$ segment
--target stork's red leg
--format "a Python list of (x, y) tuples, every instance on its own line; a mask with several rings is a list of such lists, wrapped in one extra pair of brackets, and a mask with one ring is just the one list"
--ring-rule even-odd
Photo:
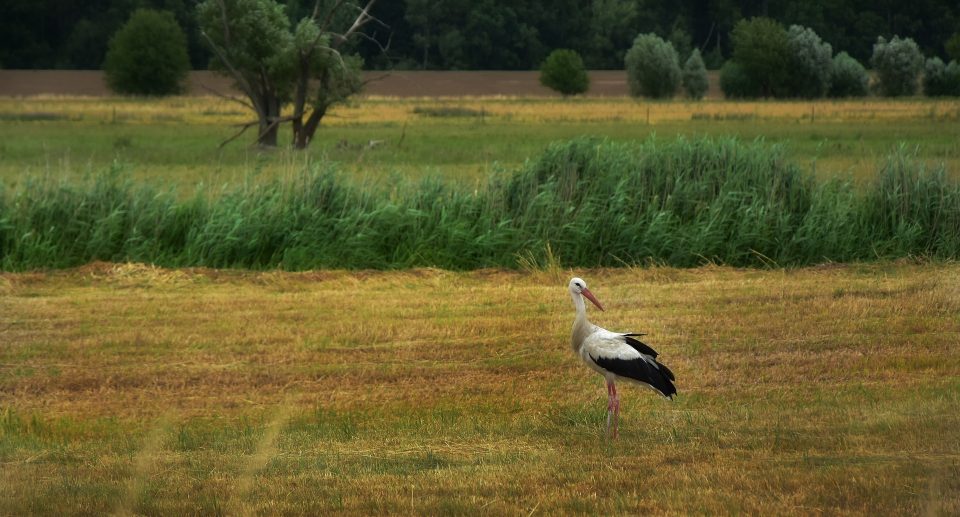
[(612, 381), (608, 380), (607, 382), (608, 396), (608, 405), (607, 426), (606, 430), (608, 437), (610, 434), (611, 417), (614, 421), (614, 432), (613, 437), (616, 438), (617, 434), (617, 427), (616, 416), (618, 409), (618, 402), (615, 385)]
[(619, 408), (620, 404), (619, 398), (616, 389), (615, 385), (611, 382), (610, 384), (612, 392), (613, 419), (614, 423), (613, 437), (615, 440), (618, 436)]

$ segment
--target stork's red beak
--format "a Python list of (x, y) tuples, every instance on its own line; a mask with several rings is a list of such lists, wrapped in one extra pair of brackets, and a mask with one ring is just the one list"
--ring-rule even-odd
[(604, 309), (601, 304), (587, 288), (583, 288), (581, 292), (583, 296), (584, 296), (594, 304), (599, 310), (603, 311)]

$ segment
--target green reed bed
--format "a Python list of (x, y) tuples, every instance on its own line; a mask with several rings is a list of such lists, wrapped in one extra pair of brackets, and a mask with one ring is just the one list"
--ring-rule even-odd
[(216, 190), (202, 187), (186, 198), (173, 189), (133, 181), (122, 167), (115, 167), (83, 182), (28, 181), (0, 194), (0, 266), (6, 270), (69, 267), (95, 260), (147, 262), (165, 266), (307, 269), (320, 268), (397, 268), (431, 266), (454, 269), (518, 266), (518, 261), (558, 260), (568, 266), (608, 266), (653, 261), (682, 267), (714, 262), (738, 266), (791, 265), (913, 256), (952, 259), (960, 254), (960, 186), (940, 168), (931, 171), (902, 148), (892, 153), (865, 187), (841, 180), (820, 182), (787, 160), (782, 147), (728, 138), (620, 143), (584, 138), (549, 146), (541, 156), (513, 172), (497, 174), (477, 192), (436, 178), (384, 187), (363, 186), (341, 176), (333, 165), (313, 166), (293, 179), (243, 183)]

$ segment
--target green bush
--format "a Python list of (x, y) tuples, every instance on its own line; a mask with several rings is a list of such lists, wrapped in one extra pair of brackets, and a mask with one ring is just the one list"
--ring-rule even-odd
[(589, 89), (589, 79), (581, 57), (576, 51), (565, 49), (559, 49), (552, 51), (540, 68), (540, 83), (545, 86), (566, 96), (584, 93)]
[(733, 60), (728, 60), (722, 67), (720, 71), (720, 85), (725, 97), (731, 99), (755, 98), (761, 95), (760, 88), (746, 72), (742, 66)]
[(790, 77), (791, 56), (787, 32), (780, 23), (768, 18), (756, 17), (746, 20), (741, 20), (735, 26), (731, 35), (733, 46), (733, 59), (756, 87), (758, 96), (769, 97), (785, 96), (789, 93), (788, 85)]
[(180, 93), (183, 89), (182, 84), (189, 69), (189, 62), (185, 35), (170, 12), (140, 9), (133, 13), (128, 21), (110, 40), (104, 66), (107, 84), (115, 93), (142, 95), (164, 95)]
[(960, 65), (955, 61), (951, 61), (948, 65), (944, 65), (943, 61), (938, 57), (933, 57), (926, 61), (922, 83), (924, 96), (960, 96)]
[(682, 73), (682, 83), (688, 97), (700, 100), (706, 93), (709, 86), (707, 71), (699, 49), (694, 49), (684, 65)]
[(681, 72), (678, 55), (672, 44), (653, 34), (640, 34), (634, 41), (633, 45), (625, 57), (625, 62), (630, 93), (633, 97), (644, 96), (655, 98), (669, 98), (673, 96), (680, 84), (681, 78)]
[(792, 25), (787, 32), (787, 46), (790, 54), (789, 67), (789, 77), (787, 84), (786, 92), (789, 96), (807, 98), (816, 98), (825, 96), (829, 90), (831, 78), (832, 56), (832, 48), (830, 44), (822, 41), (820, 37), (811, 29), (796, 25)]
[(865, 68), (854, 58), (845, 52), (840, 52), (833, 58), (830, 70), (831, 77), (828, 95), (835, 98), (846, 97), (859, 97), (866, 96), (869, 91), (869, 77)]
[(916, 93), (920, 74), (924, 65), (924, 59), (916, 43), (910, 38), (902, 39), (895, 35), (889, 42), (882, 37), (879, 37), (873, 48), (871, 63), (877, 75), (877, 92), (884, 96), (897, 96), (912, 95)]

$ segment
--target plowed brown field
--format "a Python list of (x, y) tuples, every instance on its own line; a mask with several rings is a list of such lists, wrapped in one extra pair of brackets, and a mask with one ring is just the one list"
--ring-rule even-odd
[[(539, 71), (415, 71), (373, 72), (364, 73), (368, 83), (364, 94), (374, 96), (419, 97), (499, 96), (560, 96), (539, 84)], [(0, 96), (63, 95), (110, 96), (102, 71), (29, 70), (0, 70)], [(628, 94), (625, 72), (620, 70), (590, 71), (591, 87), (588, 95), (596, 97), (624, 96)], [(212, 90), (224, 93), (231, 92), (230, 80), (211, 71), (194, 71), (189, 74), (187, 89), (188, 95), (209, 95)], [(722, 98), (717, 73), (711, 72), (708, 98)]]

